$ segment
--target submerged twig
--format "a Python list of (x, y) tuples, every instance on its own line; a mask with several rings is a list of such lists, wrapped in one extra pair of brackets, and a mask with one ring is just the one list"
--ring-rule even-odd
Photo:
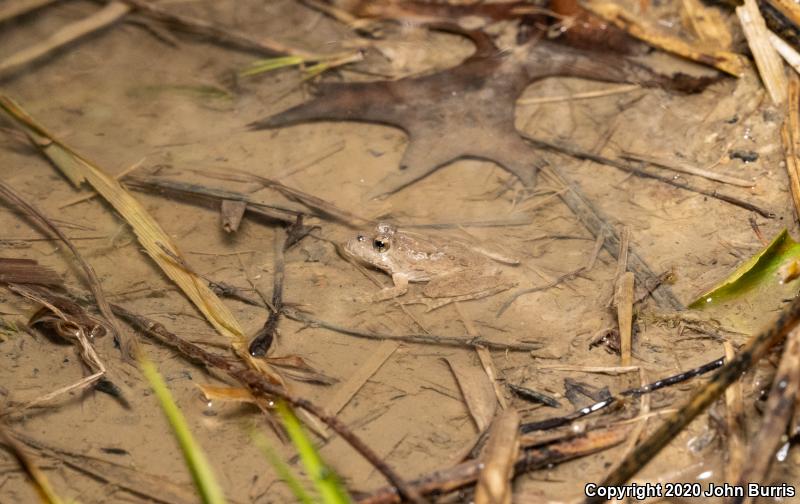
[(97, 303), (99, 309), (111, 328), (113, 335), (120, 345), (126, 358), (130, 360), (135, 343), (122, 329), (112, 312), (98, 277), (90, 264), (85, 260), (71, 240), (47, 217), (39, 210), (20, 196), (15, 190), (0, 180), (0, 197), (19, 208), (34, 221), (37, 225), (55, 235), (68, 247), (87, 276), (89, 287)]
[(744, 187), (751, 187), (755, 186), (755, 182), (751, 180), (747, 180), (718, 173), (705, 169), (689, 165), (684, 162), (675, 161), (668, 159), (656, 157), (648, 154), (624, 151), (621, 155), (625, 159), (642, 162), (674, 171), (689, 174), (724, 183)]
[(126, 176), (123, 181), (124, 185), (140, 191), (192, 200), (212, 205), (217, 209), (224, 200), (246, 202), (247, 210), (272, 220), (276, 220), (290, 224), (294, 222), (298, 215), (302, 215), (302, 211), (299, 206), (295, 208), (267, 205), (256, 200), (243, 193), (210, 187), (192, 183), (170, 180), (158, 177), (134, 176)]
[(7, 2), (0, 8), (0, 23), (28, 13), (48, 5), (55, 2), (57, 0), (29, 0), (25, 1)]
[(0, 422), (0, 443), (4, 444), (25, 472), (34, 483), (38, 493), (42, 501), (49, 504), (61, 504), (61, 500), (52, 488), (46, 476), (37, 466), (16, 440), (7, 431), (4, 425)]
[[(644, 386), (629, 389), (566, 415), (533, 422), (526, 423), (521, 425), (521, 431), (524, 433), (536, 431), (547, 430), (566, 425), (578, 419), (622, 401), (628, 397), (637, 397), (682, 382), (709, 372), (722, 366), (724, 362), (724, 358), (720, 358), (698, 367), (648, 384)], [(635, 368), (613, 368), (627, 371)]]
[(254, 395), (270, 399), (276, 397), (283, 399), (292, 406), (303, 409), (323, 422), (346, 441), (395, 486), (401, 495), (414, 502), (421, 502), (418, 492), (409, 486), (371, 449), (336, 417), (328, 414), (310, 401), (293, 395), (282, 387), (273, 384), (255, 370), (248, 367), (236, 366), (226, 358), (208, 352), (168, 331), (163, 325), (136, 314), (120, 306), (113, 305), (114, 311), (146, 335), (159, 341), (178, 351), (186, 358), (223, 371), (246, 387)]
[(237, 169), (230, 169), (224, 172), (209, 170), (191, 170), (195, 173), (224, 180), (255, 183), (278, 191), (286, 197), (299, 202), (308, 207), (328, 215), (352, 227), (364, 226), (375, 222), (342, 209), (330, 202), (275, 180)]
[(533, 145), (567, 155), (578, 159), (585, 160), (614, 167), (622, 171), (644, 178), (650, 178), (673, 186), (682, 189), (720, 200), (747, 210), (755, 212), (766, 218), (775, 218), (775, 213), (744, 200), (715, 190), (709, 190), (696, 187), (688, 183), (680, 182), (672, 178), (649, 172), (627, 163), (582, 150), (576, 147), (530, 137), (526, 137)]
[[(647, 439), (625, 458), (618, 468), (600, 484), (604, 485), (620, 485), (625, 483), (643, 467), (682, 430), (724, 392), (727, 387), (737, 379), (767, 353), (769, 349), (782, 340), (800, 321), (800, 297), (796, 297), (768, 328), (753, 336), (736, 356), (713, 376), (705, 386), (695, 392), (683, 408), (672, 415)], [(599, 503), (605, 499), (595, 497), (586, 499), (586, 503)]]
[(37, 60), (70, 43), (82, 37), (111, 25), (130, 12), (131, 8), (120, 1), (111, 1), (102, 9), (86, 18), (66, 26), (52, 34), (46, 39), (16, 53), (0, 62), (0, 77), (6, 76), (23, 66)]
[[(523, 450), (516, 460), (513, 469), (515, 475), (554, 465), (604, 450), (624, 441), (629, 430), (628, 426), (613, 426), (609, 428), (592, 430), (582, 434), (568, 434), (546, 442), (526, 442), (525, 437), (521, 438)], [(408, 483), (424, 495), (447, 493), (475, 483), (483, 465), (483, 460), (471, 460), (446, 469), (439, 470)], [(398, 495), (390, 488), (384, 488), (358, 500), (359, 504), (387, 504), (400, 502)]]
[(283, 288), (285, 273), (285, 266), (284, 253), (287, 242), (287, 234), (282, 231), (276, 231), (274, 251), (275, 255), (274, 259), (273, 286), (271, 305), (267, 307), (268, 315), (264, 324), (260, 330), (255, 334), (250, 343), (248, 349), (250, 354), (254, 357), (260, 357), (265, 355), (271, 346), (275, 338), (279, 321), (283, 306)]
[(65, 466), (116, 489), (121, 490), (149, 501), (165, 504), (185, 504), (197, 502), (197, 495), (192, 487), (176, 484), (162, 476), (151, 475), (143, 473), (127, 464), (118, 464), (82, 453), (78, 453), (61, 448), (51, 446), (12, 430), (7, 430), (8, 434), (33, 449), (37, 450), (41, 455), (57, 460)]
[[(774, 455), (779, 449), (788, 424), (797, 406), (798, 392), (800, 388), (800, 328), (795, 328), (787, 337), (780, 363), (776, 372), (766, 405), (764, 418), (750, 445), (746, 459), (747, 463), (738, 476), (737, 485), (745, 486), (751, 483), (763, 484), (768, 475), (770, 467), (775, 459)], [(745, 499), (734, 499), (733, 502), (745, 502)], [(747, 500), (752, 503), (752, 498)]]
[(502, 315), (519, 297), (535, 292), (547, 290), (567, 281), (571, 280), (588, 271), (594, 266), (597, 257), (605, 242), (605, 234), (599, 233), (594, 248), (587, 260), (587, 264), (565, 274), (543, 285), (535, 287), (523, 289), (515, 293), (505, 302), (501, 306), (496, 315), (498, 317)]
[(458, 337), (427, 334), (406, 334), (396, 335), (375, 333), (341, 326), (318, 319), (291, 308), (284, 307), (284, 314), (287, 318), (313, 326), (357, 337), (375, 340), (392, 340), (418, 344), (423, 344), (472, 348), (476, 345), (480, 345), (492, 350), (525, 351), (534, 351), (542, 348), (543, 343), (500, 343), (482, 338), (463, 339)]
[[(604, 247), (615, 259), (619, 252), (620, 237), (615, 227), (611, 225), (606, 217), (590, 202), (574, 184), (570, 183), (557, 167), (551, 166), (547, 172), (560, 184), (570, 189), (561, 195), (563, 201), (594, 236), (604, 235)], [(636, 276), (637, 284), (645, 286), (655, 286), (650, 293), (659, 305), (679, 310), (684, 308), (683, 304), (677, 299), (668, 287), (662, 284), (660, 279), (634, 250), (629, 251), (628, 267)]]

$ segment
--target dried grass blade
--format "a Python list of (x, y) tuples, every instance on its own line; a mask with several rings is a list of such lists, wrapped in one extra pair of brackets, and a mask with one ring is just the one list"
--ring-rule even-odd
[(70, 239), (48, 218), (34, 206), (25, 200), (11, 187), (0, 181), (0, 197), (18, 207), (41, 227), (49, 231), (63, 241), (73, 254), (87, 276), (89, 286), (102, 314), (109, 324), (123, 351), (123, 355), (127, 358), (131, 357), (132, 347), (134, 343), (122, 329), (112, 311), (104, 293), (98, 277), (92, 267), (82, 256)]
[(800, 54), (790, 45), (772, 31), (768, 31), (768, 35), (769, 41), (772, 46), (795, 71), (795, 72), (800, 73)]
[(722, 50), (709, 49), (690, 44), (683, 40), (663, 33), (634, 16), (615, 3), (603, 1), (594, 1), (584, 4), (586, 8), (595, 14), (637, 38), (652, 46), (705, 65), (711, 66), (736, 77), (740, 76), (743, 72), (744, 66), (744, 58), (738, 54)]
[(42, 501), (51, 504), (60, 504), (63, 502), (54, 491), (45, 475), (25, 452), (20, 444), (10, 435), (2, 424), (0, 424), (0, 442), (6, 445), (11, 453), (18, 462), (25, 472), (35, 484), (37, 491)]
[(789, 80), (788, 114), (781, 129), (781, 134), (791, 195), (794, 205), (796, 219), (800, 219), (800, 159), (798, 156), (800, 153), (800, 78), (796, 75), (792, 75)]
[(455, 362), (448, 359), (441, 359), (447, 364), (457, 383), (471, 417), (474, 421), (478, 432), (482, 433), (488, 428), (495, 414), (497, 407), (497, 401), (494, 394), (494, 390), (484, 372), (472, 366), (466, 366), (460, 362)]
[(770, 43), (768, 36), (769, 31), (757, 5), (756, 0), (745, 0), (742, 6), (736, 8), (736, 12), (752, 53), (762, 80), (774, 104), (780, 104), (786, 100), (787, 88), (787, 82), (782, 61), (777, 52)]
[(9, 258), (0, 258), (0, 283), (11, 283), (26, 284), (49, 285), (53, 286), (63, 284), (61, 277), (53, 270), (47, 267), (39, 265), (36, 260)]
[(14, 54), (0, 63), (0, 76), (9, 74), (23, 66), (40, 58), (78, 39), (108, 26), (114, 23), (130, 12), (131, 8), (123, 3), (116, 1), (112, 1), (99, 11), (86, 18), (64, 27), (54, 33), (44, 40)]
[(123, 218), (133, 229), (139, 241), (165, 274), (177, 284), (218, 332), (228, 338), (239, 355), (253, 366), (268, 374), (273, 381), (282, 383), (280, 377), (261, 362), (251, 358), (247, 352), (247, 342), (240, 325), (231, 312), (210, 289), (204, 280), (186, 268), (176, 245), (144, 208), (117, 180), (61, 142), (25, 113), (23, 109), (8, 97), (0, 96), (0, 108), (4, 109), (53, 163), (60, 169), (66, 165), (73, 173), (77, 180), (86, 179), (98, 193), (115, 208)]
[[(727, 457), (724, 476), (726, 482), (733, 485), (745, 464), (745, 452), (746, 440), (745, 421), (743, 401), (744, 392), (741, 381), (736, 381), (725, 392), (725, 416), (727, 432)], [(726, 362), (730, 362), (734, 358), (735, 354), (733, 346), (729, 341), (725, 341), (724, 345)]]
[(684, 24), (691, 28), (694, 33), (700, 40), (709, 45), (727, 50), (732, 46), (733, 38), (723, 19), (723, 15), (720, 10), (713, 7), (704, 5), (700, 0), (683, 0), (682, 5), (681, 16), (684, 20)]
[(520, 434), (519, 430), (520, 416), (515, 409), (509, 408), (496, 418), (492, 426), (489, 439), (483, 459), (483, 467), (478, 478), (475, 495), (475, 504), (511, 504), (512, 498), (511, 479), (513, 475), (514, 467), (520, 448)]

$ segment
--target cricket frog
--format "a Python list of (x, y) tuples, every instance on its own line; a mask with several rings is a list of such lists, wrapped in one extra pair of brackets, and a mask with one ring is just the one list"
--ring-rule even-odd
[(435, 301), (416, 300), (433, 309), (455, 301), (483, 298), (506, 290), (516, 285), (504, 280), (494, 261), (516, 264), (514, 260), (503, 258), (456, 241), (450, 241), (408, 232), (401, 232), (389, 223), (378, 223), (376, 227), (368, 232), (359, 234), (348, 241), (344, 248), (348, 254), (391, 275), (394, 286), (386, 288), (372, 297), (373, 302), (395, 298), (406, 293), (410, 282), (426, 282), (423, 292), (424, 296)]

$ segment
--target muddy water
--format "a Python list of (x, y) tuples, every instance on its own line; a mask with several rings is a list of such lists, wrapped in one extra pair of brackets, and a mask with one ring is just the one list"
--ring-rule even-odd
[[(279, 180), (365, 218), (385, 217), (404, 224), (456, 224), (445, 230), (421, 230), (497, 249), (520, 260), (518, 267), (502, 267), (523, 288), (542, 285), (587, 263), (595, 239), (553, 193), (559, 189), (543, 178), (533, 195), (491, 161), (460, 160), (382, 201), (367, 200), (370, 187), (396, 169), (408, 140), (401, 130), (381, 125), (325, 122), (250, 133), (244, 125), (308, 99), (310, 90), (296, 71), (282, 71), (250, 78), (237, 76), (255, 57), (185, 37), (172, 47), (138, 25), (123, 23), (95, 35), (5, 80), (1, 87), (61, 139), (113, 174), (139, 163), (138, 173), (245, 192), (264, 202), (287, 202), (273, 190), (205, 177), (196, 170), (242, 170)], [(618, 392), (640, 382), (636, 373), (619, 376), (560, 370), (553, 366), (617, 366), (620, 357), (588, 344), (594, 333), (615, 323), (609, 304), (617, 263), (603, 250), (591, 270), (556, 287), (522, 296), (499, 317), (496, 313), (513, 292), (426, 312), (423, 306), (360, 301), (391, 280), (377, 271), (364, 273), (342, 259), (331, 242), (344, 242), (355, 231), (330, 220), (309, 219), (321, 228), (286, 253), (285, 300), (332, 324), (391, 334), (427, 332), (469, 338), (467, 325), (496, 342), (538, 341), (539, 351), (491, 353), (502, 382), (521, 384), (559, 397), (562, 409), (536, 408), (507, 396), (529, 420), (544, 419), (590, 403), (584, 397), (572, 405), (564, 396), (566, 378)], [(774, 108), (751, 70), (741, 80), (723, 79), (699, 95), (683, 96), (649, 88), (587, 100), (517, 106), (517, 128), (532, 136), (565, 141), (590, 149), (614, 127), (605, 154), (621, 149), (706, 165), (722, 160), (713, 170), (756, 181), (753, 188), (740, 188), (692, 178), (692, 183), (748, 199), (778, 214), (776, 219), (753, 218), (767, 240), (794, 222), (780, 148), (781, 111)], [(543, 153), (541, 159), (562, 169), (616, 227), (630, 226), (632, 244), (655, 272), (673, 271), (673, 293), (686, 305), (762, 246), (746, 211), (707, 197), (627, 175), (613, 168)], [(478, 431), (448, 364), (480, 377), (480, 363), (473, 350), (404, 343), (392, 353), (341, 411), (340, 417), (404, 476), (411, 477), (450, 465), (474, 443)], [(38, 154), (4, 133), (0, 137), (2, 179), (57, 220), (98, 273), (110, 298), (190, 339), (206, 343), (225, 343), (145, 255), (127, 227), (106, 204), (94, 199), (64, 206), (80, 194)], [(96, 340), (97, 351), (132, 405), (129, 410), (100, 392), (74, 393), (11, 420), (10, 427), (46, 445), (119, 464), (134, 471), (129, 484), (159, 490), (151, 475), (189, 486), (191, 477), (153, 396), (137, 370), (123, 363), (110, 338)], [(281, 445), (253, 406), (204, 400), (197, 385), (221, 382), (161, 346), (146, 344), (232, 502), (285, 502), (291, 494), (251, 442), (247, 428), (263, 430), (289, 458), (292, 446)], [(217, 211), (145, 193), (135, 195), (178, 244), (195, 272), (270, 296), (277, 226), (246, 217), (237, 234), (223, 232)], [(354, 41), (347, 28), (292, 2), (174, 2), (171, 8), (310, 50), (334, 50)], [(81, 378), (86, 373), (72, 347), (11, 329), (0, 334), (0, 397), (2, 403), (25, 402)], [(323, 404), (380, 349), (380, 344), (283, 319), (271, 356), (298, 355), (338, 383), (327, 387), (289, 380), (294, 393)], [(638, 475), (642, 481), (720, 481), (727, 445), (714, 422), (704, 415)], [(389, 38), (354, 69), (398, 76), (451, 66), (470, 53), (470, 44), (452, 36), (389, 29)], [(638, 323), (633, 359), (650, 381), (708, 362), (722, 354), (722, 343), (660, 322)], [(514, 497), (518, 502), (565, 501), (582, 496), (584, 483), (601, 479), (625, 450), (624, 446), (518, 478)], [(0, 211), (0, 257), (32, 258), (59, 271), (71, 287), (87, 288), (69, 252), (5, 206)], [(0, 59), (97, 9), (93, 3), (76, 1), (57, 5), (0, 27)], [(85, 502), (139, 501), (143, 498), (107, 485), (41, 453), (36, 458), (61, 496)], [(367, 491), (383, 484), (381, 476), (338, 439), (322, 445), (321, 453), (347, 481), (349, 489)], [(0, 502), (35, 502), (35, 494), (6, 452), (0, 452)], [(552, 79), (530, 86), (523, 97), (562, 96), (610, 86), (573, 79)], [(738, 329), (745, 334), (773, 318), (781, 299), (738, 310)], [(0, 315), (7, 322), (22, 325), (37, 307), (2, 289)], [(250, 335), (264, 324), (265, 311), (233, 300), (226, 302)], [(651, 411), (673, 408), (697, 385), (691, 382), (652, 396)], [(755, 388), (770, 368), (744, 380), (746, 412), (753, 421)], [(795, 451), (775, 470), (778, 481), (797, 481)], [(755, 151), (759, 158), (750, 164), (726, 158), (731, 150)], [(347, 68), (324, 78), (347, 81), (371, 78)], [(656, 55), (660, 68), (706, 71)], [(456, 225), (495, 220), (496, 227)], [(642, 313), (657, 308), (651, 300), (641, 306)], [(408, 296), (419, 295), (421, 287), (413, 284)], [(746, 336), (727, 335), (737, 344)]]

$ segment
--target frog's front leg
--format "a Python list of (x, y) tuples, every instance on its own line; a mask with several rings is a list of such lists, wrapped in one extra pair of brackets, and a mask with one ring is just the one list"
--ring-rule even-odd
[(374, 302), (379, 302), (395, 298), (404, 295), (408, 290), (409, 279), (408, 275), (401, 273), (396, 273), (392, 275), (393, 284), (395, 284), (391, 287), (384, 288), (380, 291), (367, 298), (367, 301)]

